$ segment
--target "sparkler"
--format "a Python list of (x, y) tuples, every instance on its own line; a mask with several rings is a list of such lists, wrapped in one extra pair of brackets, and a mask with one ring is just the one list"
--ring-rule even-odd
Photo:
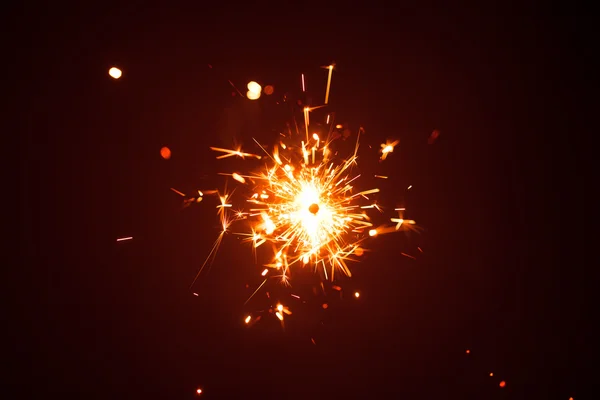
[[(233, 192), (213, 192), (220, 200), (217, 210), (222, 229), (196, 277), (195, 281), (205, 267), (211, 263), (226, 232), (241, 236), (253, 249), (268, 248), (270, 252), (261, 274), (264, 279), (246, 303), (273, 277), (289, 285), (292, 273), (296, 268), (311, 267), (322, 281), (329, 280), (333, 282), (339, 273), (348, 277), (353, 276), (348, 262), (358, 260), (364, 253), (364, 245), (367, 240), (414, 225), (415, 221), (403, 218), (404, 209), (397, 209), (399, 216), (389, 220), (396, 225), (374, 225), (370, 212), (384, 213), (384, 209), (373, 198), (380, 190), (376, 187), (361, 188), (360, 175), (356, 171), (360, 139), (364, 129), (359, 129), (353, 153), (344, 158), (334, 151), (335, 140), (342, 140), (332, 132), (342, 127), (330, 121), (331, 114), (326, 115), (329, 132), (312, 133), (310, 113), (323, 106), (303, 108), (304, 128), (281, 135), (280, 141), (269, 150), (255, 140), (260, 154), (246, 152), (241, 149), (210, 148), (218, 154), (217, 159), (233, 157), (264, 164), (260, 167), (246, 171), (224, 172), (219, 174), (231, 177), (235, 182), (238, 195), (234, 199)], [(397, 140), (381, 144), (381, 161), (385, 160), (398, 144)], [(292, 314), (287, 307), (280, 304), (269, 311), (282, 321), (286, 314)], [(327, 105), (333, 67), (329, 66), (325, 103)], [(260, 85), (252, 81), (248, 86), (249, 93), (260, 94)], [(231, 226), (242, 221), (245, 228), (240, 232), (231, 232)], [(244, 320), (247, 325), (254, 319), (247, 315)], [(379, 175), (368, 175), (381, 179), (388, 177)], [(306, 89), (302, 75), (302, 90)], [(247, 95), (251, 100), (259, 97)], [(171, 190), (183, 196), (182, 192)], [(361, 295), (355, 292), (356, 299)]]

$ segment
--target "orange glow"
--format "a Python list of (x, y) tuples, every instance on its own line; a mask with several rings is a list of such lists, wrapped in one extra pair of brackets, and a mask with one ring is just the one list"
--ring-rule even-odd
[(196, 392), (198, 395), (202, 394), (203, 390), (202, 392), (202, 389), (198, 388), (196, 391)]
[(493, 377), (494, 373), (493, 375), (493, 372), (490, 372), (489, 376), (492, 377)]
[(364, 249), (360, 247), (357, 247), (354, 251), (354, 253), (355, 255), (360, 257), (361, 256), (364, 254)]
[(166, 160), (170, 159), (171, 155), (171, 150), (167, 147), (162, 147), (160, 151), (161, 157)]
[(468, 348), (466, 351), (466, 354), (470, 354), (470, 350)]
[(270, 95), (274, 93), (274, 87), (272, 85), (268, 85), (264, 88), (264, 92), (266, 95)]
[(506, 382), (505, 381), (501, 381), (499, 384), (500, 387), (502, 388), (506, 386)]
[(344, 127), (342, 125), (338, 124), (336, 125), (336, 129), (341, 129)]
[(360, 296), (360, 293), (359, 292), (355, 292), (354, 296), (357, 298), (361, 297)]
[(323, 309), (327, 309), (328, 308), (328, 304), (326, 303), (325, 302), (322, 306)]
[(122, 72), (119, 68), (113, 67), (109, 69), (108, 74), (114, 79), (118, 79), (122, 76)]
[(372, 229), (370, 230), (369, 231), (369, 235), (373, 237), (374, 236), (376, 236), (378, 232), (377, 231), (376, 229)]
[(251, 316), (247, 316), (245, 319), (245, 323), (248, 324), (251, 320)]

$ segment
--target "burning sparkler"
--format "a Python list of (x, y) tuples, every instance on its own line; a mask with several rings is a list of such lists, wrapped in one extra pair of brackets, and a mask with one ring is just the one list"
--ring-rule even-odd
[[(234, 172), (220, 173), (232, 177), (240, 189), (236, 198), (232, 198), (232, 192), (217, 193), (220, 201), (217, 207), (222, 229), (199, 272), (214, 259), (217, 250), (226, 232), (230, 232), (233, 223), (243, 220), (247, 229), (241, 232), (231, 232), (243, 237), (255, 249), (267, 247), (272, 250), (262, 272), (263, 281), (249, 298), (255, 295), (271, 277), (278, 277), (281, 282), (289, 283), (293, 269), (311, 266), (322, 279), (333, 281), (338, 271), (349, 278), (352, 274), (347, 262), (357, 260), (364, 252), (364, 242), (382, 234), (394, 232), (416, 223), (400, 215), (396, 218), (389, 218), (395, 224), (375, 226), (369, 212), (375, 210), (380, 213), (384, 210), (371, 198), (380, 191), (375, 187), (358, 190), (361, 175), (353, 170), (357, 165), (359, 143), (363, 129), (359, 130), (353, 153), (342, 159), (331, 147), (340, 136), (333, 135), (335, 125), (328, 114), (326, 124), (330, 130), (324, 134), (312, 133), (309, 114), (322, 106), (304, 108), (304, 128), (281, 135), (280, 141), (269, 151), (255, 139), (260, 154), (244, 152), (241, 148), (229, 149), (210, 147), (214, 151), (220, 153), (216, 158), (221, 159), (232, 157), (263, 162), (262, 167), (246, 172)], [(385, 160), (398, 144), (397, 140), (381, 144), (381, 161)], [(257, 99), (261, 86), (252, 81), (248, 86), (249, 92), (256, 93), (248, 99)], [(279, 305), (274, 313), (282, 322), (285, 314), (291, 314), (286, 307)], [(327, 104), (333, 66), (329, 66), (326, 99)], [(253, 319), (248, 315), (244, 320), (247, 325)], [(301, 88), (305, 90), (304, 74)], [(387, 177), (375, 175), (379, 179)]]

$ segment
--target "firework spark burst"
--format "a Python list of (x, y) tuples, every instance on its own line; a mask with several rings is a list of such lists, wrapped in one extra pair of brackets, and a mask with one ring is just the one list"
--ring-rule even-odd
[[(399, 214), (397, 218), (389, 218), (393, 224), (374, 225), (371, 212), (383, 213), (383, 209), (373, 198), (381, 190), (375, 186), (362, 188), (361, 174), (356, 172), (362, 127), (358, 132), (353, 152), (347, 156), (340, 156), (334, 147), (340, 135), (334, 131), (341, 126), (334, 124), (330, 113), (326, 118), (327, 129), (320, 135), (310, 127), (310, 112), (325, 106), (303, 108), (304, 127), (280, 135), (280, 142), (269, 149), (254, 139), (259, 154), (242, 151), (241, 147), (234, 149), (211, 147), (218, 154), (217, 159), (232, 157), (254, 162), (247, 171), (223, 172), (219, 174), (231, 178), (237, 186), (233, 191), (211, 191), (219, 197), (217, 211), (222, 229), (194, 282), (205, 267), (211, 263), (225, 234), (229, 232), (244, 237), (244, 242), (252, 244), (255, 254), (259, 247), (273, 249), (260, 274), (265, 278), (250, 298), (262, 288), (269, 278), (277, 278), (285, 284), (290, 284), (291, 272), (296, 268), (312, 267), (322, 280), (334, 281), (336, 275), (353, 276), (347, 262), (356, 261), (364, 254), (364, 242), (377, 236), (412, 227), (416, 221), (403, 219), (404, 209), (395, 209)], [(400, 141), (396, 140), (381, 144), (380, 161), (384, 161)], [(327, 86), (327, 103), (333, 66), (329, 66)], [(240, 233), (230, 229), (234, 223), (243, 227)], [(387, 176), (369, 175), (386, 180)], [(283, 320), (282, 309), (276, 315)], [(263, 163), (259, 168), (257, 162)], [(302, 80), (304, 89), (304, 74)]]

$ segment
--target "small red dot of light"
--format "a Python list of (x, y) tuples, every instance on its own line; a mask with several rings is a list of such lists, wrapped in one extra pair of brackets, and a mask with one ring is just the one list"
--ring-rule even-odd
[(500, 387), (502, 388), (506, 386), (506, 382), (505, 381), (501, 381), (499, 384)]
[(171, 155), (171, 150), (167, 147), (162, 147), (160, 151), (161, 157), (166, 160), (170, 159)]

